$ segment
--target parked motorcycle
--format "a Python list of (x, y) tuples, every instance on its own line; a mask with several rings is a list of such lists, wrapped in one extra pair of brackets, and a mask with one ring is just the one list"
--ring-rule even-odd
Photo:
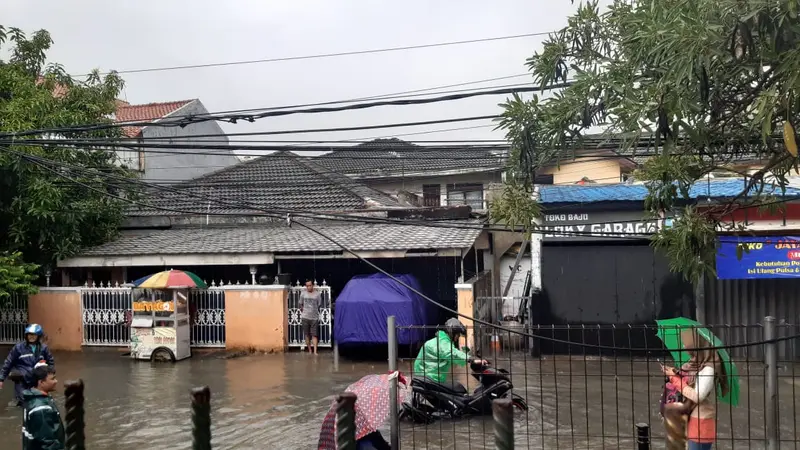
[(441, 418), (456, 418), (468, 416), (485, 415), (491, 414), (493, 400), (504, 398), (511, 398), (514, 407), (527, 411), (529, 406), (522, 397), (512, 392), (513, 387), (507, 370), (491, 368), (487, 365), (472, 363), (470, 367), (473, 377), (479, 381), (478, 387), (471, 393), (467, 392), (465, 388), (459, 385), (455, 387), (438, 383), (427, 377), (414, 377), (411, 382), (411, 400), (403, 403), (399, 418), (421, 423), (429, 423)]

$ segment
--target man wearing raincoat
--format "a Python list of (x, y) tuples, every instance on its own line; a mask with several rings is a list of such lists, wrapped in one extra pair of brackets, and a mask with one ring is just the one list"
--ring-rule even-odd
[(39, 324), (30, 324), (25, 329), (25, 340), (15, 345), (9, 353), (0, 371), (0, 389), (2, 389), (4, 382), (13, 371), (17, 376), (12, 378), (14, 378), (15, 387), (15, 402), (18, 406), (22, 406), (23, 398), (23, 390), (27, 389), (31, 383), (30, 376), (37, 363), (44, 361), (48, 366), (54, 366), (54, 359), (48, 347), (41, 341), (44, 334), (43, 329)]
[[(485, 365), (489, 363), (484, 360), (476, 360), (472, 358), (465, 352), (459, 349), (457, 345), (461, 336), (466, 336), (466, 327), (456, 318), (447, 319), (443, 330), (439, 330), (434, 338), (428, 340), (420, 351), (414, 363), (414, 372), (416, 376), (423, 376), (442, 384), (446, 383), (453, 364), (463, 367), (472, 362)], [(466, 392), (463, 386), (451, 381), (453, 387)]]

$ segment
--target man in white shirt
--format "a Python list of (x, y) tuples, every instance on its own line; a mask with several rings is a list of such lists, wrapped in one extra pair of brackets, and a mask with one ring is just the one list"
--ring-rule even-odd
[[(317, 354), (318, 340), (319, 316), (319, 309), (321, 298), (320, 292), (314, 290), (313, 281), (307, 280), (305, 284), (306, 290), (302, 292), (300, 298), (301, 320), (302, 328), (305, 339), (305, 344), (308, 349), (309, 353)], [(313, 342), (313, 352), (311, 345)]]

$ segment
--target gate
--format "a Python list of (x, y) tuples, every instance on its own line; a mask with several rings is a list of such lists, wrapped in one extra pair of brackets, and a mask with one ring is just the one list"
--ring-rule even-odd
[[(132, 316), (132, 288), (123, 287), (104, 287), (85, 287), (81, 289), (82, 320), (83, 328), (83, 346), (127, 346), (130, 342), (130, 320)], [(190, 334), (192, 347), (225, 347), (225, 295), (222, 289), (210, 288), (206, 290), (191, 291), (192, 324)]]
[[(288, 316), (289, 328), (288, 343), (289, 347), (305, 347), (305, 339), (302, 331), (300, 303), (300, 297), (305, 288), (298, 280), (296, 285), (290, 287), (288, 295)], [(330, 285), (329, 287), (324, 279), (321, 286), (314, 280), (314, 289), (320, 293), (321, 299), (319, 312), (320, 314), (318, 334), (319, 340), (318, 347), (332, 347), (332, 298)]]
[(0, 344), (14, 344), (23, 340), (23, 332), (28, 320), (28, 307), (27, 296), (15, 294), (12, 294), (11, 297), (5, 300), (0, 300)]
[(127, 346), (130, 341), (130, 334), (129, 319), (132, 313), (132, 292), (130, 288), (112, 287), (93, 287), (81, 289), (82, 320), (83, 326), (83, 346)]
[(206, 290), (192, 290), (190, 296), (190, 304), (192, 321), (191, 332), (191, 347), (224, 348), (226, 340), (225, 329), (225, 294), (222, 289), (210, 288)]

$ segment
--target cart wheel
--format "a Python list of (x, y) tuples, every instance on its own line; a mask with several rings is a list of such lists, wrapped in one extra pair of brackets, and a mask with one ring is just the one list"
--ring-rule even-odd
[(163, 347), (161, 347), (154, 350), (151, 355), (151, 362), (175, 362), (176, 360), (174, 353), (170, 349)]

